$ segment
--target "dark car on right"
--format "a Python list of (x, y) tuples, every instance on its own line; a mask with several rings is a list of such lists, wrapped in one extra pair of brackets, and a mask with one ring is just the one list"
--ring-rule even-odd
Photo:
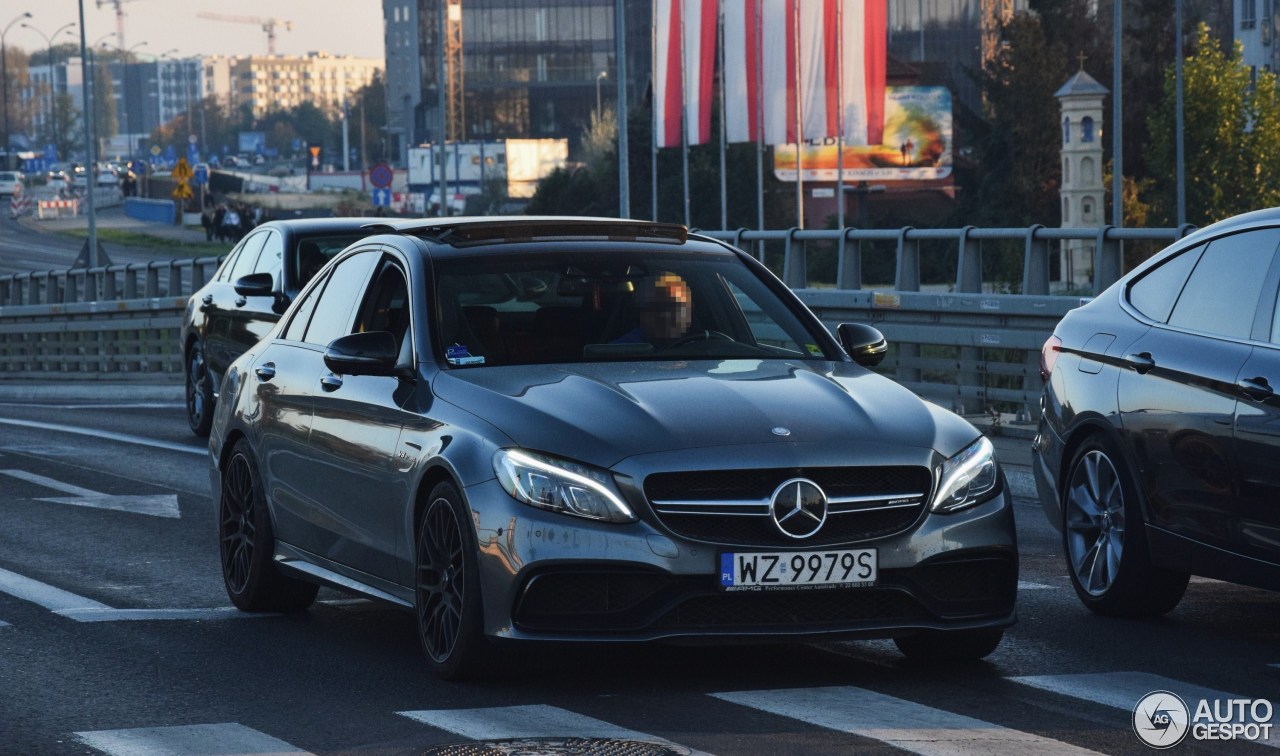
[(369, 218), (350, 217), (272, 221), (258, 226), (232, 249), (211, 280), (189, 298), (180, 335), (184, 363), (186, 413), (190, 429), (199, 436), (208, 436), (219, 385), (226, 367), (271, 330), (297, 294), (328, 261), (347, 246), (369, 235)]
[(1241, 215), (1197, 231), (1160, 252), (1061, 321), (1043, 349), (1041, 370), (1046, 379), (1038, 437), (1033, 446), (1034, 471), (1042, 505), (1051, 522), (1061, 531), (1068, 572), (1081, 602), (1100, 615), (1157, 616), (1172, 610), (1184, 595), (1190, 574), (1280, 591), (1280, 370), (1280, 208)]

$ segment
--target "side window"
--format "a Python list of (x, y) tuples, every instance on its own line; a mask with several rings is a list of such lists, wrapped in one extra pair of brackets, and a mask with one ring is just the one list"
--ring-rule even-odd
[(1228, 236), (1211, 242), (1186, 283), (1169, 319), (1172, 326), (1238, 338), (1249, 338), (1262, 287), (1280, 239), (1280, 229), (1264, 229)]
[(214, 279), (220, 282), (226, 282), (230, 281), (231, 272), (238, 261), (238, 255), (244, 248), (245, 242), (241, 240), (227, 255), (220, 267)]
[(1190, 273), (1205, 247), (1200, 246), (1181, 253), (1145, 274), (1129, 287), (1129, 301), (1132, 306), (1145, 316), (1156, 322), (1162, 323), (1166, 322)]
[(232, 283), (244, 276), (254, 272), (261, 248), (267, 236), (266, 232), (249, 236), (244, 242), (240, 252), (228, 276), (227, 280)]
[(294, 341), (302, 341), (308, 324), (326, 282), (321, 281), (309, 291), (295, 309), (283, 338)]
[(406, 277), (398, 265), (386, 260), (381, 267), (364, 299), (355, 328), (355, 332), (365, 332), (386, 331), (392, 333), (398, 344), (403, 344), (403, 339), (410, 325), (410, 315)]
[(308, 343), (324, 346), (339, 337), (351, 333), (356, 304), (363, 291), (371, 270), (379, 258), (378, 250), (368, 250), (356, 254), (342, 261), (331, 273), (318, 300), (304, 339)]
[(279, 234), (271, 232), (267, 237), (252, 271), (254, 273), (271, 273), (274, 286), (279, 287), (281, 283), (281, 269), (283, 254), (283, 243)]

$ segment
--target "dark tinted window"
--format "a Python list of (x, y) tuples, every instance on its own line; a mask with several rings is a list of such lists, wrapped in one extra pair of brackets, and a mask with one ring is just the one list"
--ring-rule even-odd
[(370, 250), (355, 255), (341, 262), (332, 272), (327, 281), (318, 301), (304, 340), (309, 343), (326, 345), (336, 338), (350, 333), (356, 304), (363, 290), (371, 269), (378, 258), (377, 250)]
[(257, 273), (271, 273), (273, 278), (273, 284), (278, 287), (280, 283), (281, 268), (283, 255), (283, 243), (279, 234), (275, 233), (269, 233), (252, 272)]
[(227, 279), (232, 283), (244, 276), (254, 272), (261, 248), (268, 234), (264, 232), (252, 235), (244, 241), (239, 255), (236, 259)]
[(390, 332), (400, 345), (410, 325), (410, 314), (408, 298), (408, 289), (405, 276), (397, 265), (387, 262), (382, 265), (367, 294), (355, 327), (355, 332), (366, 332), (383, 331)]
[(330, 236), (310, 236), (297, 240), (289, 262), (294, 273), (293, 278), (298, 289), (303, 288), (325, 264), (343, 250), (366, 236), (363, 232)]
[(322, 282), (310, 290), (296, 308), (283, 337), (289, 340), (302, 341), (317, 301), (324, 287), (324, 283)]
[(1166, 322), (1191, 271), (1205, 247), (1201, 246), (1184, 252), (1160, 265), (1131, 285), (1129, 295), (1129, 301), (1137, 310), (1147, 317), (1157, 322)]
[(1169, 325), (1238, 338), (1247, 338), (1251, 332), (1260, 293), (1275, 251), (1280, 242), (1280, 229), (1265, 229), (1233, 235), (1211, 242), (1187, 282), (1169, 320)]

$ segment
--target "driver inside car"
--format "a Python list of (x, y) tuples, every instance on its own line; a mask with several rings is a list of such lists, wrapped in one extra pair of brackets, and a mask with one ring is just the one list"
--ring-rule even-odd
[(685, 335), (690, 326), (692, 318), (692, 292), (687, 282), (676, 273), (662, 272), (652, 278), (638, 282), (633, 302), (637, 324), (634, 328), (610, 342), (616, 344), (652, 344), (656, 346), (666, 344)]

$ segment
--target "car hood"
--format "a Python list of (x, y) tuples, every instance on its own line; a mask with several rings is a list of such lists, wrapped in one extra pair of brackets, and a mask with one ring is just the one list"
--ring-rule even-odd
[(633, 455), (686, 449), (757, 444), (873, 444), (932, 449), (948, 457), (978, 436), (977, 431), (958, 417), (925, 402), (892, 381), (851, 363), (768, 360), (700, 361), (532, 365), (459, 369), (440, 373), (433, 383), (436, 396), (484, 419), (521, 446), (608, 468)]

